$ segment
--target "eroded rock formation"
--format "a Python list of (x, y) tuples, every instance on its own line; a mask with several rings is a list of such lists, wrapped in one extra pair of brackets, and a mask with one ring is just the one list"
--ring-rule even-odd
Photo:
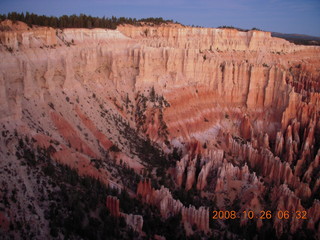
[(120, 204), (119, 200), (117, 197), (111, 196), (107, 196), (106, 202), (106, 206), (110, 212), (111, 215), (117, 218), (121, 216), (122, 218), (123, 216), (125, 220), (127, 225), (129, 225), (133, 230), (137, 232), (142, 233), (143, 221), (143, 217), (140, 215), (128, 214), (120, 212), (119, 204)]
[(168, 189), (162, 186), (159, 190), (152, 189), (150, 180), (146, 179), (141, 181), (138, 185), (137, 194), (141, 196), (142, 200), (150, 204), (155, 205), (159, 208), (162, 217), (167, 218), (178, 214), (182, 214), (182, 221), (185, 225), (186, 230), (191, 226), (196, 225), (198, 229), (203, 231), (207, 233), (210, 231), (209, 226), (209, 209), (204, 207), (197, 209), (193, 206), (185, 207), (179, 200), (175, 200)]
[(135, 231), (141, 233), (142, 233), (143, 221), (143, 217), (141, 215), (125, 214), (122, 213), (121, 215), (124, 217), (127, 224), (128, 225)]
[[(271, 204), (272, 210), (307, 211), (308, 219), (306, 223), (293, 219), (285, 221), (272, 218), (272, 225), (279, 238), (284, 234), (307, 234), (303, 229), (304, 225), (318, 238), (320, 227), (319, 220), (320, 108), (320, 48), (312, 46), (298, 46), (281, 39), (273, 38), (269, 32), (255, 31), (242, 32), (232, 29), (214, 29), (185, 27), (177, 24), (154, 26), (119, 26), (117, 30), (93, 29), (57, 29), (35, 26), (31, 29), (26, 23), (6, 21), (1, 22), (0, 41), (1, 58), (6, 60), (0, 62), (0, 121), (4, 130), (1, 136), (0, 157), (11, 161), (16, 158), (17, 139), (7, 137), (6, 131), (16, 132), (33, 139), (35, 146), (50, 149), (49, 154), (54, 160), (71, 167), (83, 175), (89, 175), (115, 188), (122, 189), (134, 184), (117, 175), (122, 168), (132, 168), (138, 175), (145, 171), (148, 164), (153, 168), (161, 168), (161, 164), (152, 165), (154, 155), (150, 156), (150, 145), (164, 152), (162, 161), (170, 159), (170, 169), (160, 169), (165, 175), (174, 178), (175, 186), (153, 189), (150, 180), (143, 180), (138, 184), (136, 192), (144, 203), (156, 206), (164, 219), (180, 213), (185, 228), (190, 235), (194, 226), (210, 235), (208, 208), (214, 206), (222, 210), (232, 208), (240, 212), (252, 210), (257, 214)], [(106, 205), (113, 216), (123, 215), (128, 225), (141, 233), (143, 220), (139, 215), (127, 215), (119, 212), (119, 201), (108, 196)], [(200, 207), (184, 206), (180, 200), (173, 198), (171, 192), (181, 188), (186, 191), (193, 191), (197, 193), (193, 200), (200, 199)], [(181, 154), (173, 160), (167, 156), (172, 153), (172, 149), (178, 149)], [(254, 220), (257, 230), (266, 227), (263, 220)], [(246, 219), (240, 219), (241, 227), (249, 223)], [(155, 182), (162, 176), (153, 176)]]
[(111, 196), (107, 196), (106, 202), (106, 206), (109, 210), (112, 216), (113, 215), (114, 217), (118, 217), (120, 216), (119, 199), (116, 197)]

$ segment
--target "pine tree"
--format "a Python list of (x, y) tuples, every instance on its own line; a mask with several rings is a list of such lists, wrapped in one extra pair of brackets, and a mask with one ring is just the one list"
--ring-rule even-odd
[(153, 102), (155, 101), (155, 97), (156, 97), (154, 86), (151, 88), (150, 95), (150, 101)]

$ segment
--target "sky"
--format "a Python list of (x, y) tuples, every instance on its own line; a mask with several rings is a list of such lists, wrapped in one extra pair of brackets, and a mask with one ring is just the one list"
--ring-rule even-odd
[(320, 37), (320, 0), (111, 0), (17, 0), (0, 0), (0, 13), (3, 14), (11, 11), (24, 12), (57, 16), (83, 13), (94, 16), (104, 16), (109, 17), (113, 16), (120, 17), (144, 18), (149, 17), (162, 17), (165, 19), (171, 19), (187, 25), (197, 25), (205, 27), (216, 27), (224, 25), (232, 26), (249, 29), (255, 27), (264, 30), (285, 33), (294, 33), (311, 35)]

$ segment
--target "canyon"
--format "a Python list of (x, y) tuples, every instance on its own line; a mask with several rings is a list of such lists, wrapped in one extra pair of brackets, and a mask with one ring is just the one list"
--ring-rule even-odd
[[(320, 237), (320, 47), (296, 45), (283, 39), (271, 37), (271, 33), (254, 30), (245, 32), (232, 29), (196, 28), (171, 23), (156, 25), (147, 23), (140, 26), (120, 25), (116, 30), (100, 29), (53, 28), (28, 25), (24, 23), (5, 20), (0, 23), (0, 124), (1, 194), (17, 192), (16, 202), (8, 197), (7, 203), (0, 203), (0, 234), (17, 234), (17, 221), (34, 223), (34, 238), (39, 239), (50, 236), (50, 222), (45, 216), (49, 200), (45, 203), (40, 201), (41, 192), (37, 178), (28, 161), (40, 158), (42, 149), (52, 161), (75, 170), (79, 176), (97, 179), (104, 185), (120, 193), (127, 192), (129, 196), (154, 210), (162, 221), (180, 216), (181, 227), (187, 236), (198, 234), (205, 238), (242, 239), (246, 236), (259, 238), (268, 232), (269, 236), (278, 239), (286, 235), (290, 238), (316, 239)], [(122, 218), (141, 238), (170, 239), (162, 232), (149, 232), (145, 228), (147, 222), (146, 211), (125, 212), (115, 195), (108, 195), (103, 203), (113, 217)], [(257, 217), (263, 211), (290, 211), (290, 219), (280, 219), (274, 214), (271, 219), (211, 219), (212, 210), (253, 211)], [(295, 212), (306, 212), (308, 219), (298, 219)], [(28, 165), (20, 164), (23, 158)]]

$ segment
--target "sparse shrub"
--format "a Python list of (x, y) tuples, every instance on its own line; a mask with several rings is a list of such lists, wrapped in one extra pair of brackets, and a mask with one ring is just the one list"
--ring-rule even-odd
[(150, 95), (150, 101), (152, 102), (156, 101), (155, 100), (156, 95), (154, 87), (152, 87), (150, 93), (149, 97)]
[(261, 31), (263, 31), (261, 29), (254, 27), (250, 30)]
[(114, 145), (111, 146), (109, 150), (113, 152), (120, 152), (120, 150), (118, 146), (114, 144)]
[(54, 111), (55, 109), (54, 104), (51, 102), (49, 102), (48, 104)]
[(13, 52), (13, 48), (11, 47), (8, 47), (6, 48), (8, 52), (9, 51), (11, 54)]

